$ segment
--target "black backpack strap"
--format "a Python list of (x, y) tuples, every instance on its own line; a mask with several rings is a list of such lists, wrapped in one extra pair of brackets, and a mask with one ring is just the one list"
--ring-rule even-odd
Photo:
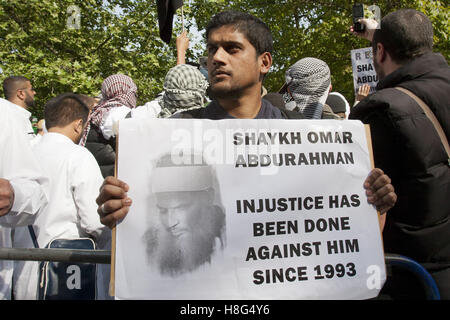
[(35, 233), (32, 225), (28, 225), (28, 229), (34, 245), (36, 247), (34, 248), (39, 248), (39, 247)]

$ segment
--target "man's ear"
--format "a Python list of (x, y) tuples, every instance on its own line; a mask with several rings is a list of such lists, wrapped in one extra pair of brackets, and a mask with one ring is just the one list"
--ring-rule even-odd
[(26, 96), (25, 92), (23, 91), (25, 90), (17, 90), (16, 92), (16, 96), (21, 100), (25, 100)]
[(74, 130), (77, 134), (81, 134), (82, 133), (84, 128), (84, 124), (82, 119), (77, 119), (79, 120), (75, 120), (73, 123)]
[(378, 56), (379, 62), (384, 62), (386, 58), (386, 52), (383, 44), (379, 42), (377, 44), (376, 59)]
[(269, 52), (265, 52), (261, 54), (259, 58), (260, 58), (261, 68), (261, 75), (262, 73), (264, 75), (268, 73), (272, 65), (272, 57), (270, 53)]

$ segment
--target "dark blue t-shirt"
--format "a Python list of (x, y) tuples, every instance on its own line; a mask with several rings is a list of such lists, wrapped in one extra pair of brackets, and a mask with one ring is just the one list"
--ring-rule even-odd
[[(200, 109), (195, 115), (192, 115), (193, 118), (204, 119), (216, 120), (227, 119), (237, 119), (229, 114), (226, 110), (220, 106), (218, 102), (214, 100), (210, 103), (204, 108)], [(261, 108), (259, 112), (254, 119), (283, 119), (282, 113), (279, 108), (274, 107), (268, 100), (262, 99), (262, 103)], [(184, 113), (190, 113), (188, 112), (181, 112), (172, 116), (172, 118), (183, 118), (185, 117)]]

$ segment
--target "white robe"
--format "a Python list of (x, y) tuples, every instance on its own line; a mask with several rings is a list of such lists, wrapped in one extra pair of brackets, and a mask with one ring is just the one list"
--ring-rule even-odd
[[(26, 225), (32, 223), (37, 215), (43, 210), (48, 201), (48, 180), (44, 175), (40, 166), (31, 150), (30, 141), (35, 136), (29, 119), (30, 113), (26, 110), (4, 99), (0, 99), (0, 177), (9, 180), (14, 190), (15, 197), (13, 206), (8, 214), (0, 218), (0, 247), (7, 248), (12, 248), (11, 228), (20, 225)], [(11, 288), (13, 269), (13, 261), (5, 260), (0, 260), (0, 299), (11, 299)]]
[[(37, 240), (40, 248), (44, 248), (53, 238), (66, 238), (70, 239), (90, 236), (95, 238), (99, 249), (106, 249), (111, 235), (110, 230), (101, 224), (97, 211), (97, 205), (95, 201), (103, 181), (99, 166), (91, 153), (85, 148), (75, 144), (67, 137), (58, 133), (49, 132), (43, 136), (39, 143), (33, 146), (34, 151), (50, 180), (50, 195), (51, 201), (43, 213), (37, 217), (33, 225)], [(29, 261), (19, 261), (15, 263), (14, 280), (14, 295), (16, 299), (29, 299), (33, 300), (37, 298), (38, 274), (38, 268), (39, 262)], [(16, 229), (14, 247), (34, 248), (33, 244), (27, 227)], [(99, 265), (103, 271), (109, 270), (109, 265)], [(99, 298), (104, 299), (106, 291), (99, 293)]]

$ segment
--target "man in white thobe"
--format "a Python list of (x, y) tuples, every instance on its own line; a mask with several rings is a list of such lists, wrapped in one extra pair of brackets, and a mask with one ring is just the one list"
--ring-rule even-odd
[[(96, 210), (97, 206), (95, 200), (98, 191), (103, 181), (99, 166), (91, 153), (84, 147), (78, 145), (82, 133), (89, 113), (89, 109), (78, 95), (72, 94), (64, 94), (50, 100), (45, 107), (45, 121), (48, 132), (32, 149), (35, 153), (50, 181), (50, 196), (52, 200), (42, 214), (38, 216), (33, 224), (33, 228), (39, 247), (43, 248), (52, 240), (58, 238), (74, 239), (85, 237), (91, 237), (95, 239), (99, 248), (105, 248), (110, 238), (110, 231), (100, 223)], [(39, 262), (31, 261), (22, 262), (15, 262), (14, 281), (14, 295), (16, 299), (37, 299), (38, 277), (38, 270)], [(28, 228), (22, 228), (16, 231), (14, 247), (34, 248)], [(98, 280), (99, 291), (98, 298), (105, 298), (107, 290), (102, 282)], [(106, 267), (101, 265), (99, 269), (108, 269), (110, 265)]]
[[(20, 107), (6, 100), (0, 98), (0, 218), (0, 248), (12, 248), (11, 228), (31, 224), (48, 202), (48, 181), (31, 150), (30, 141), (32, 129), (31, 124), (24, 114)], [(0, 299), (11, 299), (11, 289), (13, 269), (13, 261), (0, 260)]]

